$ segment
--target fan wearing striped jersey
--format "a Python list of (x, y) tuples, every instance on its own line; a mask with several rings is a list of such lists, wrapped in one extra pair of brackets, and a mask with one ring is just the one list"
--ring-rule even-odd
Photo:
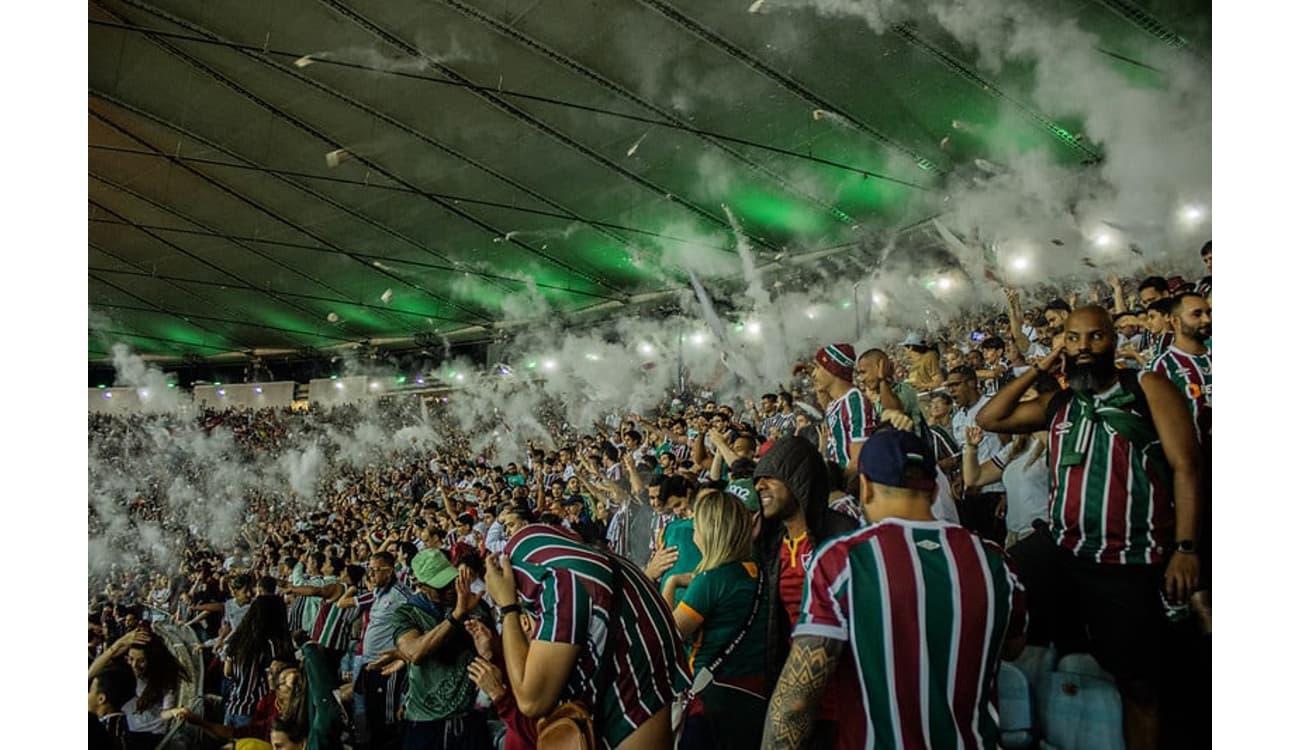
[(1211, 556), (1210, 534), (1211, 502), (1210, 498), (1212, 370), (1212, 353), (1208, 343), (1212, 334), (1210, 305), (1200, 293), (1181, 294), (1173, 300), (1172, 317), (1175, 333), (1173, 345), (1149, 365), (1151, 370), (1168, 378), (1183, 395), (1195, 425), (1200, 449), (1203, 524), (1201, 542), (1202, 585), (1207, 589), (1209, 585)]
[[(936, 490), (936, 466), (927, 445), (909, 431), (885, 430), (867, 440), (859, 459), (859, 500), (871, 526), (833, 538), (821, 546), (812, 560), (790, 654), (773, 693), (765, 725), (764, 750), (805, 747), (822, 701), (833, 703), (836, 720), (831, 745), (836, 748), (891, 747), (997, 747), (998, 725), (991, 702), (999, 658), (1014, 658), (1022, 648), (1025, 619), (1024, 592), (1000, 548), (954, 523), (935, 520), (931, 509)], [(826, 689), (842, 662), (856, 678), (852, 686), (830, 691)]]
[[(1012, 551), (1026, 586), (1035, 622), (1052, 623), (1050, 636), (1064, 651), (1084, 644), (1116, 679), (1123, 700), (1125, 741), (1130, 750), (1157, 747), (1160, 731), (1158, 707), (1161, 652), (1166, 632), (1160, 590), (1174, 603), (1185, 603), (1199, 583), (1198, 559), (1200, 486), (1196, 434), (1182, 395), (1165, 376), (1148, 372), (1139, 376), (1115, 367), (1117, 336), (1110, 314), (1098, 306), (1075, 309), (1066, 322), (1063, 346), (1000, 390), (976, 417), (981, 429), (1017, 435), (1049, 428), (1050, 534), (1035, 531)], [(1059, 393), (1042, 393), (1037, 400), (1019, 401), (1043, 372), (1051, 372), (1063, 361), (1070, 389)]]

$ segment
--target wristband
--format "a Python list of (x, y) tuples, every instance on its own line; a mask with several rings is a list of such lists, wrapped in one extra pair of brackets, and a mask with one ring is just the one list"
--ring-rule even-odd
[(518, 614), (522, 614), (522, 605), (515, 603), (500, 608), (499, 613), (499, 617), (503, 620), (508, 615), (513, 613)]

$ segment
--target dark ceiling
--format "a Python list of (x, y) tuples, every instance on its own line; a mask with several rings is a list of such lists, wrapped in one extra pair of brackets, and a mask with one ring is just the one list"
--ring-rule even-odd
[[(748, 13), (749, 0), (382, 0), (227, 0), (222, 2), (105, 0), (89, 4), (89, 358), (103, 360), (118, 340), (159, 359), (204, 358), (251, 350), (263, 354), (431, 336), (472, 341), (515, 314), (507, 300), (522, 292), (542, 296), (553, 310), (612, 309), (687, 283), (680, 261), (694, 254), (734, 253), (735, 237), (724, 204), (759, 255), (852, 246), (865, 233), (925, 219), (927, 195), (979, 157), (1009, 150), (1047, 149), (1058, 162), (1085, 164), (1102, 156), (1072, 123), (1030, 105), (1031, 68), (1008, 66), (995, 75), (977, 69), (971, 54), (937, 28), (908, 24), (878, 36), (858, 21), (787, 9)], [(1073, 18), (1103, 41), (1097, 53), (1142, 76), (1144, 50), (1168, 44), (1209, 59), (1209, 3), (1166, 0), (1051, 0), (1052, 11)]]

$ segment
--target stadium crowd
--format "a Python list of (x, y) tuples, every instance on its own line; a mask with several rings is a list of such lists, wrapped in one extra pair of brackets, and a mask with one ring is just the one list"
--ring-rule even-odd
[[(1079, 297), (1035, 299), (1008, 288), (1005, 308), (958, 322), (928, 341), (913, 333), (888, 350), (826, 342), (783, 383), (732, 404), (711, 400), (707, 393), (670, 394), (657, 412), (620, 414), (584, 429), (543, 414), (551, 439), (530, 444), (525, 460), (501, 464), (448, 427), (436, 452), (401, 447), (365, 466), (331, 465), (319, 484), (329, 492), (322, 510), (302, 513), (266, 494), (250, 493), (239, 541), (220, 549), (163, 513), (164, 476), (122, 511), (134, 520), (158, 522), (184, 544), (175, 569), (123, 568), (93, 578), (89, 614), (89, 704), (92, 747), (155, 747), (169, 731), (191, 746), (251, 748), (551, 748), (993, 747), (1010, 743), (996, 704), (1004, 664), (1025, 666), (1026, 653), (1089, 654), (1123, 699), (1120, 732), (1129, 749), (1208, 743), (1210, 596), (1211, 258), (1208, 242), (1201, 252), (1207, 274), (1198, 285), (1162, 276), (1109, 282)], [(285, 410), (206, 412), (197, 419), (204, 432), (228, 430), (246, 455), (274, 454), (291, 435), (357, 422), (353, 406), (308, 417)], [(175, 428), (177, 416), (90, 417), (92, 450), (120, 463), (151, 449), (150, 430)], [(389, 399), (383, 423), (394, 431), (419, 413), (417, 400)], [(191, 631), (193, 664), (160, 633)], [(203, 465), (179, 457), (175, 472), (202, 473)]]

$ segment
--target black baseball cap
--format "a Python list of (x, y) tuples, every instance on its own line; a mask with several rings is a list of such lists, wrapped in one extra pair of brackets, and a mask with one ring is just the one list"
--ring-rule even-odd
[[(871, 482), (892, 487), (920, 490), (933, 490), (936, 486), (936, 466), (931, 449), (911, 431), (886, 429), (878, 431), (867, 440), (860, 451), (857, 471)], [(915, 467), (920, 470), (912, 472), (912, 477), (907, 477), (907, 467)]]

